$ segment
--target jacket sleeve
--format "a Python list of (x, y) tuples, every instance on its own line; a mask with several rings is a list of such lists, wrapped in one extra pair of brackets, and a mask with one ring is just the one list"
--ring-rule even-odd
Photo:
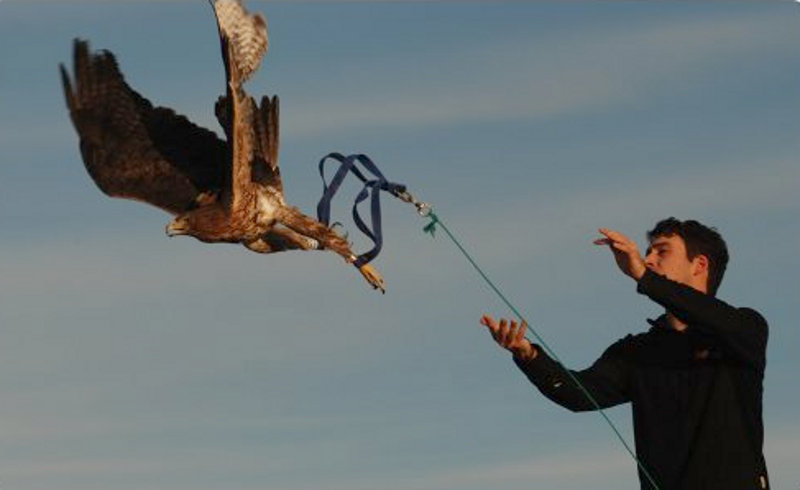
[(693, 288), (668, 279), (648, 269), (638, 282), (637, 291), (663, 306), (682, 321), (717, 340), (725, 352), (737, 359), (757, 369), (764, 369), (766, 361), (766, 348), (768, 333), (768, 326), (764, 318), (753, 309), (733, 307), (711, 295), (698, 291)]
[[(532, 383), (550, 400), (574, 412), (596, 410), (597, 408), (589, 399), (587, 395), (566, 372), (567, 368), (553, 359), (539, 346), (535, 346), (538, 351), (537, 357), (531, 360), (523, 360), (514, 356), (514, 361)], [(629, 365), (619, 353), (626, 338), (609, 347), (593, 365), (583, 371), (569, 371), (595, 400), (600, 408), (607, 408), (629, 401)]]

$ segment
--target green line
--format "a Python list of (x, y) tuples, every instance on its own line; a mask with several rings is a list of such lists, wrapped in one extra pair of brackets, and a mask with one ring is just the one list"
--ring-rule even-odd
[(425, 226), (424, 231), (433, 235), (437, 225), (441, 227), (473, 267), (490, 287), (522, 322), (527, 326), (528, 331), (533, 334), (548, 355), (556, 361), (587, 398), (608, 424), (621, 443), (656, 490), (660, 490), (654, 479), (627, 443), (618, 430), (595, 399), (570, 370), (565, 367), (559, 358), (546, 342), (530, 325), (522, 315), (482, 270), (436, 214), (432, 211), (426, 216), (432, 220)]

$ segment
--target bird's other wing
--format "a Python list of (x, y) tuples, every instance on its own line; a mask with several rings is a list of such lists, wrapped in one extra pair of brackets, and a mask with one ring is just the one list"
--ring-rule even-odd
[(266, 18), (259, 14), (250, 14), (243, 6), (241, 0), (214, 0), (213, 5), (219, 31), (228, 81), (234, 80), (237, 85), (245, 82), (258, 68), (268, 48), (268, 38)]
[(194, 207), (199, 194), (217, 192), (226, 187), (230, 166), (228, 145), (212, 132), (197, 126), (184, 117), (167, 108), (155, 107), (126, 84), (112, 53), (106, 51), (90, 54), (88, 42), (76, 39), (73, 53), (74, 87), (64, 66), (60, 66), (63, 87), (69, 112), (80, 138), (80, 149), (87, 171), (101, 190), (110, 196), (144, 201), (176, 215)]
[(254, 114), (254, 125), (257, 142), (257, 151), (256, 168), (253, 174), (256, 181), (271, 188), (282, 195), (283, 191), (278, 161), (279, 139), (279, 100), (277, 96), (270, 97), (264, 96), (258, 109)]

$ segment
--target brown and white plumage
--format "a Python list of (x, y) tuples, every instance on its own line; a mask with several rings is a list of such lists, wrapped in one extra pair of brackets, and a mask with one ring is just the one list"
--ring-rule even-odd
[[(156, 206), (176, 216), (167, 227), (168, 235), (190, 235), (202, 241), (240, 243), (256, 252), (269, 253), (293, 249), (330, 249), (352, 264), (356, 258), (347, 242), (326, 225), (304, 214), (285, 201), (278, 162), (279, 132), (279, 103), (277, 97), (263, 97), (259, 105), (245, 92), (242, 85), (257, 69), (267, 49), (266, 23), (261, 16), (246, 13), (239, 0), (216, 0), (215, 7), (226, 70), (227, 93), (216, 102), (215, 113), (227, 136), (225, 141), (168, 108), (156, 107), (126, 84), (112, 53), (105, 51), (92, 54), (86, 41), (76, 40), (74, 44), (74, 84), (64, 66), (60, 67), (64, 91), (71, 118), (80, 137), (81, 154), (88, 172), (100, 189), (110, 196), (139, 200)], [(382, 278), (368, 263), (358, 269), (373, 287), (384, 290)]]
[(253, 73), (257, 70), (268, 48), (268, 35), (266, 19), (259, 14), (251, 14), (245, 9), (240, 0), (214, 0), (213, 5), (222, 43), (229, 43), (233, 54), (226, 62), (231, 63), (238, 73), (242, 83), (248, 80)]

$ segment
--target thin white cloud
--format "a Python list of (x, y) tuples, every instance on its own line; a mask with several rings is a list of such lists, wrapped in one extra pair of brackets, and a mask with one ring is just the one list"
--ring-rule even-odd
[(591, 487), (595, 488), (616, 481), (630, 481), (635, 473), (633, 461), (623, 453), (606, 447), (592, 450), (580, 449), (572, 453), (560, 453), (543, 457), (531, 456), (523, 460), (500, 465), (461, 469), (447, 473), (441, 473), (427, 478), (423, 478), (410, 488), (433, 488), (447, 489), (472, 488), (486, 488), (494, 483), (501, 482), (504, 486), (521, 485), (530, 485), (533, 481), (537, 487), (550, 487), (567, 488), (571, 486), (583, 488)]
[[(598, 226), (624, 227), (629, 224), (635, 226), (671, 215), (680, 216), (695, 216), (700, 209), (706, 215), (760, 209), (765, 210), (795, 208), (797, 183), (800, 179), (800, 168), (792, 156), (775, 157), (764, 155), (755, 166), (751, 161), (708, 162), (707, 166), (692, 171), (684, 170), (646, 182), (622, 178), (613, 186), (581, 187), (570, 193), (560, 189), (558, 193), (526, 196), (519, 199), (503, 201), (469, 211), (476, 213), (469, 217), (469, 232), (471, 237), (490, 237), (491, 246), (480, 247), (484, 259), (500, 264), (530, 256), (552, 257), (569, 244), (568, 237), (573, 235), (575, 229), (584, 229), (590, 239)], [(498, 241), (496, 237), (514, 238)], [(504, 217), (500, 220), (495, 218), (500, 214)]]
[[(362, 60), (345, 61), (352, 64), (338, 67), (341, 73), (382, 73), (379, 78), (359, 77), (356, 84), (346, 80), (327, 79), (325, 89), (317, 87), (316, 94), (328, 94), (302, 100), (284, 99), (283, 133), (292, 138), (311, 138), (324, 134), (378, 127), (387, 129), (526, 119), (530, 120), (568, 116), (615, 106), (635, 103), (656, 93), (668, 93), (687, 79), (712, 68), (730, 57), (753, 56), (791, 46), (797, 36), (782, 26), (787, 17), (781, 12), (771, 11), (763, 14), (710, 16), (688, 21), (684, 18), (648, 23), (625, 30), (595, 31), (589, 42), (585, 33), (576, 33), (570, 38), (561, 33), (556, 36), (499, 39), (488, 45), (464, 45), (459, 52), (419, 53), (435, 71), (409, 77), (409, 73), (418, 73), (418, 60), (408, 57), (378, 61), (372, 66)], [(44, 134), (49, 142), (65, 142), (71, 138), (65, 112), (62, 122), (35, 121), (35, 132), (26, 125), (3, 123), (0, 127), (0, 145), (30, 143), (34, 133), (37, 143)], [(198, 123), (214, 130), (216, 123), (206, 109)], [(444, 73), (462, 73), (465, 66), (474, 67), (469, 77), (451, 78)], [(255, 79), (249, 91), (258, 94), (265, 81)]]
[[(114, 439), (122, 442), (107, 454), (42, 453), (34, 457), (7, 457), (0, 465), (5, 482), (14, 482), (33, 477), (54, 479), (150, 476), (164, 481), (179, 473), (183, 482), (170, 488), (189, 488), (197, 484), (191, 476), (209, 471), (215, 474), (236, 474), (244, 480), (256, 480), (274, 471), (285, 475), (311, 468), (326, 468), (336, 459), (347, 465), (354, 463), (346, 455), (351, 450), (364, 451), (364, 446), (371, 444), (372, 435), (347, 432), (334, 436), (324, 429), (339, 423), (334, 417), (320, 420), (297, 417), (270, 417), (266, 414), (258, 420), (224, 419), (203, 420), (192, 416), (151, 420), (145, 434), (152, 438), (160, 431), (198, 431), (216, 433), (222, 429), (239, 433), (242, 429), (271, 426), (275, 430), (305, 430), (304, 434), (315, 434), (313, 438), (256, 448), (193, 447), (189, 457), (163, 459), (160, 454), (143, 454), (139, 451), (126, 452), (122, 447), (142, 433), (143, 425), (103, 420), (42, 419), (41, 415), (14, 417), (16, 424), (25, 426), (27, 417), (27, 430), (3, 427), (0, 433), (7, 442), (28, 445), (34, 441), (53, 443), (67, 437), (87, 437), (91, 440)], [(592, 488), (600, 489), (637, 488), (635, 463), (621, 448), (606, 441), (569, 449), (553, 446), (547, 452), (533, 440), (530, 448), (501, 462), (463, 463), (430, 469), (405, 470), (399, 467), (388, 474), (376, 475), (368, 465), (361, 474), (338, 474), (336, 478), (315, 477), (304, 473), (302, 478), (273, 482), (269, 487), (278, 490), (297, 490), (314, 488), (318, 490), (370, 490), (378, 487), (388, 490), (441, 490), (499, 488), (515, 488), (534, 482), (538, 485), (567, 489)], [(779, 427), (767, 426), (765, 452), (774, 485), (778, 488), (794, 483), (797, 475), (795, 457), (800, 447), (800, 427), (793, 423)], [(168, 446), (158, 451), (183, 452), (187, 448)], [(404, 430), (402, 426), (387, 428), (388, 433)]]
[[(7, 244), (0, 262), (5, 277), (14, 279), (0, 283), (6, 296), (48, 297), (50, 292), (59, 291), (69, 297), (73, 291), (94, 291), (98, 296), (85, 299), (96, 305), (137, 296), (153, 297), (178, 291), (199, 293), (217, 290), (233, 284), (247, 284), (254, 281), (287, 287), (308, 277), (333, 269), (309, 259), (311, 255), (327, 258), (333, 264), (348, 268), (342, 259), (329, 252), (289, 252), (271, 255), (256, 254), (239, 245), (219, 244), (211, 246), (195, 242), (190, 238), (170, 239), (164, 236), (159, 224), (144, 230), (136, 229), (107, 233), (102, 230), (83, 230), (79, 236), (64, 237), (58, 254), (52, 254), (52, 244), (45, 240), (38, 243)], [(159, 271), (157, 281), (153, 275), (155, 271)], [(302, 255), (306, 260), (296, 260)]]
[[(451, 490), (525, 487), (571, 489), (631, 489), (638, 488), (635, 463), (624, 451), (605, 446), (584, 447), (570, 451), (557, 451), (544, 456), (538, 451), (497, 464), (476, 464), (437, 471), (378, 480), (370, 477), (352, 478), (337, 482), (333, 481), (314, 487), (329, 490), (366, 490), (379, 487), (388, 490)], [(767, 448), (768, 462), (774, 484), (779, 482), (790, 483), (796, 466), (793, 459), (800, 447), (800, 426), (785, 427), (768, 441)], [(306, 485), (286, 485), (274, 487), (278, 490), (303, 490), (312, 488)]]
[[(23, 244), (18, 249), (6, 244), (0, 263), (5, 276), (14, 280), (0, 282), (0, 291), (7, 299), (49, 297), (54, 302), (65, 301), (75, 308), (81, 305), (121, 305), (133, 298), (153, 298), (168, 294), (200, 294), (244, 288), (294, 290), (310, 282), (335, 283), (343, 279), (354, 289), (368, 289), (354, 270), (331, 252), (290, 252), (272, 255), (257, 255), (237, 245), (207, 245), (193, 242), (191, 238), (169, 239), (160, 236), (160, 228), (110, 235), (100, 230), (83, 232), (75, 247), (76, 237), (68, 238), (57, 254), (51, 254), (51, 243)], [(778, 157), (763, 155), (755, 166), (744, 156), (741, 161), (708, 162), (707, 166), (693, 171), (689, 179), (684, 171), (665, 176), (654, 182), (621, 179), (615, 187), (563, 189), (554, 194), (526, 195), (514, 200), (496, 200), (477, 203), (441, 215), (483, 260), (498, 266), (533, 257), (549, 260), (579, 227), (591, 234), (598, 225), (624, 226), (628, 223), (635, 225), (666, 213), (674, 215), (694, 215), (700, 208), (706, 213), (736, 212), (745, 209), (783, 209), (796, 205), (796, 182), (800, 181), (800, 169), (791, 156)], [(407, 210), (393, 208), (386, 218), (387, 240), (382, 261), (402, 265), (403, 275), (410, 277), (424, 276), (429, 269), (428, 262), (420, 259), (420, 247), (430, 245), (425, 253), (436, 255), (439, 251), (419, 230), (424, 223)], [(432, 278), (425, 284), (440, 287), (450, 272), (442, 266), (436, 278)], [(654, 187), (671, 190), (667, 193), (655, 192)], [(486, 236), (491, 246), (481, 246)], [(497, 241), (496, 237), (514, 237)], [(390, 289), (393, 277), (387, 277)]]
[[(542, 119), (567, 116), (623, 104), (632, 104), (655, 93), (669, 93), (677, 85), (733, 56), (755, 55), (791, 45), (795, 38), (788, 29), (775, 29), (782, 26), (786, 16), (773, 12), (768, 14), (707, 17), (688, 21), (684, 18), (643, 25), (624, 30), (597, 31), (590, 39), (584, 32), (568, 38), (562, 33), (552, 38), (501, 39), (488, 46), (465, 45), (456, 53), (438, 53), (433, 49), (433, 56), (422, 53), (437, 70), (409, 78), (407, 74), (418, 72), (409, 66), (412, 60), (401, 57), (391, 60), (391, 67), (359, 65), (357, 70), (341, 66), (341, 72), (384, 73), (380, 79), (358, 78), (358, 93), (348, 94), (334, 85), (327, 86), (328, 93), (336, 93), (337, 97), (293, 102), (285, 119), (286, 133), (298, 137), (310, 137), (324, 133), (374, 127), (390, 128), (523, 119)], [(463, 66), (473, 66), (469, 77), (441, 78), (442, 74), (463, 72)]]

